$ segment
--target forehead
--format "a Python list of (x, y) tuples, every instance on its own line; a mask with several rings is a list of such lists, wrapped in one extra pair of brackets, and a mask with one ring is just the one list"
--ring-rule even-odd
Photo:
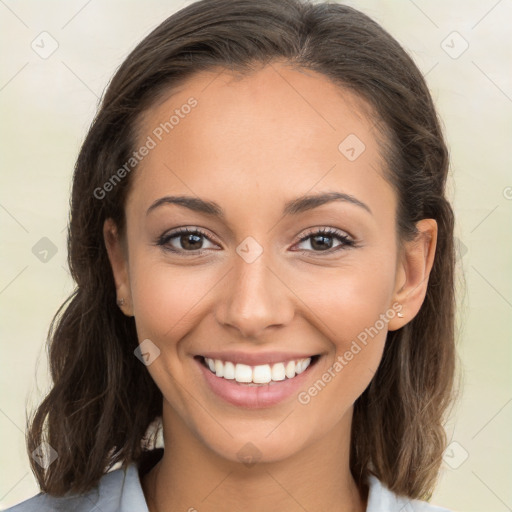
[(214, 191), (227, 200), (261, 201), (260, 193), (278, 199), (314, 191), (338, 189), (373, 200), (379, 202), (394, 200), (392, 191), (382, 176), (383, 161), (370, 107), (353, 93), (334, 84), (322, 74), (275, 63), (265, 66), (247, 75), (236, 74), (224, 69), (198, 73), (174, 90), (146, 112), (140, 123), (139, 145), (150, 139), (153, 147), (141, 161), (133, 177), (134, 197), (147, 197), (147, 202), (167, 193), (182, 193), (211, 196)]

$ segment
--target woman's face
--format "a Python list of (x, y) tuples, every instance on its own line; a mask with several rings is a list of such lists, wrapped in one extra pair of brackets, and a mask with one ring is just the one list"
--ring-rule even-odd
[[(370, 382), (380, 362), (388, 329), (397, 329), (410, 320), (422, 303), (402, 301), (405, 318), (397, 318), (397, 298), (409, 281), (407, 267), (398, 256), (395, 229), (396, 194), (382, 175), (383, 163), (372, 125), (355, 96), (334, 86), (325, 76), (273, 64), (241, 79), (229, 73), (200, 73), (145, 115), (137, 148), (144, 145), (126, 205), (127, 258), (118, 242), (109, 242), (110, 221), (105, 230), (119, 296), (125, 298), (124, 312), (133, 315), (149, 372), (164, 396), (164, 417), (174, 424), (168, 429), (185, 429), (201, 445), (232, 461), (249, 457), (272, 461), (290, 456), (333, 432), (349, 432), (353, 404)], [(297, 365), (288, 362), (315, 356), (306, 370)], [(207, 358), (219, 361), (211, 363), (220, 376), (209, 370)], [(172, 202), (178, 196), (188, 201)]]

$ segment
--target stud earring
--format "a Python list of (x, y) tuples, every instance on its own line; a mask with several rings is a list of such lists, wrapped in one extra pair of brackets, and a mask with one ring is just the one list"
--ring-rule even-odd
[[(400, 318), (404, 318), (404, 314), (400, 311), (398, 313), (397, 311), (397, 316)], [(402, 304), (399, 305), (402, 306)]]
[(117, 304), (119, 307), (123, 306), (125, 302), (124, 298), (119, 298), (121, 299), (117, 299)]

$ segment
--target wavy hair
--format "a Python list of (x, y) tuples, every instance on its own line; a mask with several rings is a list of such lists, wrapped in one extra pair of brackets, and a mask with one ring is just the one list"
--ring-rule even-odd
[(416, 236), (415, 223), (424, 218), (434, 218), (438, 225), (437, 248), (424, 302), (415, 318), (398, 330), (389, 332), (380, 366), (368, 387), (355, 402), (351, 438), (350, 469), (361, 490), (370, 472), (397, 494), (429, 500), (435, 486), (446, 443), (444, 421), (455, 396), (456, 350), (454, 332), (455, 291), (454, 216), (444, 191), (450, 159), (435, 108), (422, 74), (398, 42), (370, 17), (348, 6), (304, 0), (199, 0), (169, 17), (139, 43), (113, 75), (80, 151), (74, 170), (68, 238), (68, 263), (77, 288), (54, 316), (47, 336), (52, 388), (28, 421), (27, 444), (29, 454), (45, 440), (58, 452), (58, 458), (45, 469), (29, 458), (41, 490), (54, 495), (90, 490), (114, 464), (140, 463), (148, 448), (148, 427), (162, 415), (162, 394), (133, 352), (138, 345), (134, 319), (126, 317), (117, 307), (114, 281), (103, 238), (104, 219), (113, 218), (122, 234), (125, 227), (124, 204), (132, 180), (129, 174), (100, 199), (97, 191), (129, 160), (136, 146), (138, 121), (158, 100), (199, 71), (226, 68), (248, 74), (258, 66), (278, 59), (323, 74), (342, 89), (351, 90), (372, 109), (382, 144), (386, 176), (398, 196), (397, 231), (400, 243)]

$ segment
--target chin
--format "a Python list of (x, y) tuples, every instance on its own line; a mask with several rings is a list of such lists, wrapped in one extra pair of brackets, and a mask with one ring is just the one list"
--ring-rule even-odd
[(206, 439), (203, 440), (206, 446), (220, 457), (225, 459), (230, 462), (241, 463), (247, 467), (251, 467), (258, 463), (274, 463), (286, 460), (301, 452), (306, 441), (305, 436), (304, 439), (290, 439), (289, 432), (284, 432), (280, 435), (272, 433), (269, 437), (267, 432), (259, 435), (255, 433), (251, 436), (245, 435), (235, 436), (228, 442), (210, 442)]

